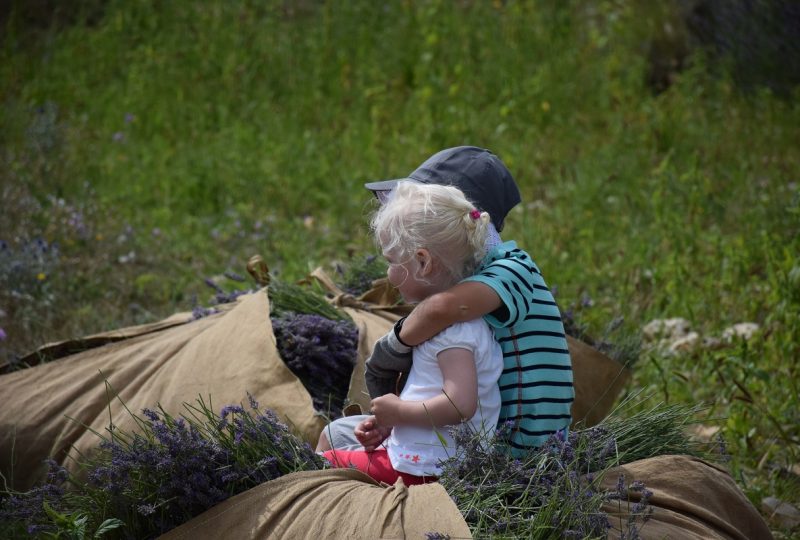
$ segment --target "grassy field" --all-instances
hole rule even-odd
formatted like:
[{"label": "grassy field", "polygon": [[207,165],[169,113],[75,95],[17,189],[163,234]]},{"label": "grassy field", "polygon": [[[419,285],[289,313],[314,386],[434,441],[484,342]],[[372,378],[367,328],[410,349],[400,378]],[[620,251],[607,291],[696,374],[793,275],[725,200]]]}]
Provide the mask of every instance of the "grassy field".
[{"label": "grassy field", "polygon": [[[284,279],[300,279],[311,269],[374,252],[366,226],[371,204],[362,182],[405,175],[436,150],[465,143],[497,152],[515,176],[524,199],[508,219],[504,237],[516,240],[534,256],[563,308],[573,310],[592,335],[600,336],[612,321],[623,318],[617,336],[636,336],[654,319],[684,317],[701,338],[699,346],[673,355],[647,346],[637,362],[631,387],[669,402],[710,404],[708,425],[719,426],[727,442],[733,475],[757,507],[769,495],[800,506],[800,389],[800,109],[797,89],[755,82],[718,57],[691,47],[677,5],[627,1],[425,2],[143,2],[84,0],[60,7],[53,18],[42,18],[22,1],[5,17],[0,56],[0,360],[10,361],[46,342],[153,320],[207,301],[212,292],[203,279],[232,271],[242,274],[248,257],[259,252]],[[744,321],[759,325],[754,336],[717,347],[701,343]]]}]

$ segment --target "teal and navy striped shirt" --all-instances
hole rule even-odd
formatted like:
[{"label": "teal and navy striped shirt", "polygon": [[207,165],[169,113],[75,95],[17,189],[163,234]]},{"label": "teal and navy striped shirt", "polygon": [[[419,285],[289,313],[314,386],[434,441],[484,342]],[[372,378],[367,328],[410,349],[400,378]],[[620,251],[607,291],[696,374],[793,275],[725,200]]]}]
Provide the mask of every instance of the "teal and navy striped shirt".
[{"label": "teal and navy striped shirt", "polygon": [[502,403],[499,426],[509,421],[513,422],[510,444],[516,455],[527,449],[539,447],[551,434],[571,424],[570,411],[574,396],[571,362],[560,312],[538,268],[528,254],[509,241],[499,245],[490,251],[475,274],[465,280],[483,283],[492,288],[500,297],[505,308],[484,317],[492,328],[503,352],[504,369],[499,380]]}]

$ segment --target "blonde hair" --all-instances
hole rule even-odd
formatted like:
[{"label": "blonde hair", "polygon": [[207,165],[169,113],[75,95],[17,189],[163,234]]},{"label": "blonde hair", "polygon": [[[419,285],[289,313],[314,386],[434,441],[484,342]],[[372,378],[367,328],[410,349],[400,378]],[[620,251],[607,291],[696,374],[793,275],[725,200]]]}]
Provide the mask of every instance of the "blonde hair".
[{"label": "blonde hair", "polygon": [[485,255],[485,245],[490,217],[487,212],[478,212],[459,189],[449,186],[402,181],[395,186],[389,199],[374,215],[370,225],[376,240],[384,253],[390,253],[402,260],[409,260],[419,248],[426,248],[446,270],[445,284],[455,283],[472,274]]}]

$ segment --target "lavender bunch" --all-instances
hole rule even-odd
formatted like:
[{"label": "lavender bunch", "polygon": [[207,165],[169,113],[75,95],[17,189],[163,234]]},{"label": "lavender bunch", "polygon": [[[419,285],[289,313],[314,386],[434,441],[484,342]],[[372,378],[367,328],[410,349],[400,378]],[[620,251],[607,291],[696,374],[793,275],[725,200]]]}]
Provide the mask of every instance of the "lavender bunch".
[{"label": "lavender bunch", "polygon": [[358,340],[358,332],[354,324],[348,321],[336,321],[318,315],[287,312],[272,319],[273,329],[281,357],[294,374],[300,379],[311,395],[315,409],[326,412],[333,419],[339,417],[346,397],[352,372],[355,365]]},{"label": "lavender bunch", "polygon": [[198,430],[190,428],[183,419],[174,419],[166,415],[162,419],[155,411],[143,410],[150,433],[130,435],[115,433],[112,439],[103,441],[100,446],[101,458],[91,469],[89,480],[91,487],[105,491],[114,515],[126,516],[122,519],[135,528],[145,532],[146,536],[164,532],[172,528],[229,497],[228,481],[237,479],[226,475],[232,457],[226,449],[203,437]]},{"label": "lavender bunch", "polygon": [[124,525],[121,521],[115,518],[109,518],[102,521],[90,522],[90,514],[100,514],[99,512],[87,511],[83,504],[86,500],[77,493],[67,489],[67,484],[71,482],[68,471],[53,460],[47,460],[48,474],[44,483],[24,493],[6,492],[0,502],[0,537],[8,539],[37,537],[58,538],[98,538]]},{"label": "lavender bunch", "polygon": [[291,472],[323,469],[324,463],[308,445],[294,436],[272,411],[261,411],[253,398],[249,396],[250,411],[238,405],[224,407],[217,416],[201,398],[196,405],[185,404],[188,413],[176,418],[163,411],[143,410],[143,418],[136,417],[141,432],[127,433],[111,428],[111,435],[102,441],[99,452],[87,463],[88,481],[85,488],[96,510],[101,509],[125,522],[127,533],[136,538],[147,538],[159,535],[181,524],[233,495]]},{"label": "lavender bunch", "polygon": [[4,538],[20,538],[26,535],[34,535],[42,533],[53,532],[55,529],[45,510],[45,505],[56,510],[62,510],[65,506],[66,483],[68,479],[68,471],[52,460],[48,460],[48,474],[45,482],[25,493],[8,493],[5,498],[0,501],[0,532]]},{"label": "lavender bunch", "polygon": [[603,460],[586,456],[585,439],[569,437],[566,441],[554,435],[539,450],[533,451],[521,459],[513,458],[503,441],[509,426],[503,426],[491,441],[487,441],[485,434],[476,434],[463,426],[454,431],[457,453],[442,464],[443,472],[439,480],[455,502],[476,537],[511,538],[550,538],[554,537],[605,538],[611,526],[607,516],[600,509],[606,498],[597,476],[585,473],[589,463],[595,462],[598,467]]},{"label": "lavender bunch", "polygon": [[[638,460],[669,454],[689,454],[713,460],[712,452],[691,441],[685,431],[705,407],[657,403],[649,408],[641,407],[646,399],[639,400],[635,394],[627,399],[601,424],[591,428],[570,430],[568,436],[554,434],[539,448],[518,459],[512,456],[505,441],[514,423],[505,424],[491,437],[483,433],[477,434],[462,426],[455,430],[456,454],[442,463],[441,483],[462,512],[475,537],[512,538],[542,538],[559,537],[582,538],[605,538],[612,527],[624,538],[636,538],[653,511],[648,502],[653,494],[637,481],[626,487],[622,478],[615,491],[604,490],[601,486],[602,476],[612,467]],[[600,509],[603,502],[619,500],[620,513],[625,519],[612,520]]]}]

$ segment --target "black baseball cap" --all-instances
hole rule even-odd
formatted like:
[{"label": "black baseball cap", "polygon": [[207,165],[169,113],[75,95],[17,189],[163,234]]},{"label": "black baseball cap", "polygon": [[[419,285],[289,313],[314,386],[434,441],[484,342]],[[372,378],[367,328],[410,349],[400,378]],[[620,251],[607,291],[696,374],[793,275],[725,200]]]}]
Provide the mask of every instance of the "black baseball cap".
[{"label": "black baseball cap", "polygon": [[480,210],[488,212],[492,222],[498,231],[502,230],[505,218],[510,210],[521,201],[519,190],[510,172],[499,158],[488,150],[473,146],[459,146],[439,151],[424,162],[406,178],[366,183],[365,187],[374,192],[380,200],[380,193],[388,193],[399,181],[408,180],[429,184],[450,185],[460,189],[471,202]]}]

